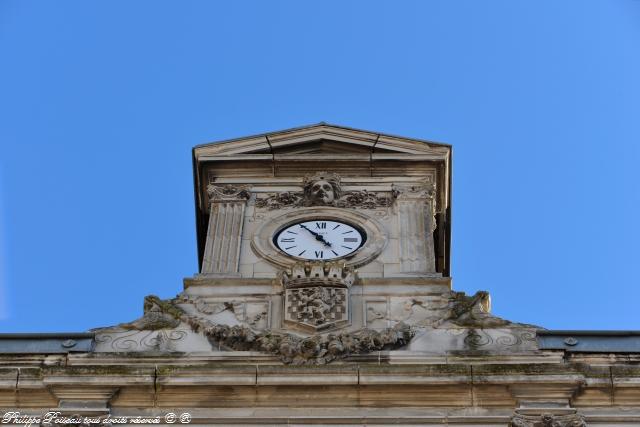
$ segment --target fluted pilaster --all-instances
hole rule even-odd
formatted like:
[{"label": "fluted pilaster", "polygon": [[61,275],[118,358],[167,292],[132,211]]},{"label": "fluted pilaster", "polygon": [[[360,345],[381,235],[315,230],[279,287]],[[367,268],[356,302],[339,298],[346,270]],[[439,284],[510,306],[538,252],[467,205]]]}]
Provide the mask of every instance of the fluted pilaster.
[{"label": "fluted pilaster", "polygon": [[394,186],[398,213],[399,229],[399,242],[401,273],[430,273],[435,272],[435,257],[433,235],[435,227],[434,215],[435,211],[434,198],[435,190],[433,184],[427,184],[416,186]]},{"label": "fluted pilaster", "polygon": [[209,185],[208,190],[210,205],[210,215],[201,274],[238,274],[238,269],[245,207],[250,194],[246,187],[236,186],[221,186]]}]

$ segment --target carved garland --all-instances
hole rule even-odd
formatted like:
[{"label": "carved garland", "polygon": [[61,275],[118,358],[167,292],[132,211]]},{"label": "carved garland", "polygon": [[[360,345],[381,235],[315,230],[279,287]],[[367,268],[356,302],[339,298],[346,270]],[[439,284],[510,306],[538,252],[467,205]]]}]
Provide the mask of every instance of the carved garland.
[{"label": "carved garland", "polygon": [[[351,333],[342,333],[319,335],[303,338],[291,334],[275,332],[268,330],[259,332],[245,326],[237,325],[233,326],[216,324],[206,319],[189,315],[171,301],[164,301],[153,295],[145,297],[145,305],[152,305],[160,309],[164,313],[189,325],[194,332],[202,333],[210,339],[223,347],[237,351],[259,351],[275,355],[285,364],[325,364],[337,359],[341,359],[354,354],[360,354],[387,349],[395,349],[406,345],[416,333],[405,323],[399,323],[395,327],[377,331],[364,328]],[[175,303],[181,302],[177,299]]]},{"label": "carved garland", "polygon": [[[393,198],[364,190],[356,191],[346,192],[331,205],[342,208],[350,208],[373,209],[391,206],[393,202]],[[255,207],[271,210],[281,209],[285,207],[296,207],[311,206],[316,205],[307,201],[303,192],[285,192],[281,193],[273,194],[265,198],[256,199]]]}]

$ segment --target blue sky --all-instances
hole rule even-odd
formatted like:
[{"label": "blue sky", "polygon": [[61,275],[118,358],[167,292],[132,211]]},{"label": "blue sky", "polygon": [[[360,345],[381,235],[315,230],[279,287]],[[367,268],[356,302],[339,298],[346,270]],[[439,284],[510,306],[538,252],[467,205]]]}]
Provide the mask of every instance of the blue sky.
[{"label": "blue sky", "polygon": [[555,329],[638,329],[640,212],[640,0],[456,1],[171,1],[1,1],[0,9],[0,332],[76,331],[128,321],[141,315],[143,296],[153,293],[168,299],[182,290],[182,279],[197,271],[190,148],[197,144],[324,121],[342,125],[449,143],[454,146],[453,209],[453,287],[472,293],[481,289],[491,292],[494,314]]}]

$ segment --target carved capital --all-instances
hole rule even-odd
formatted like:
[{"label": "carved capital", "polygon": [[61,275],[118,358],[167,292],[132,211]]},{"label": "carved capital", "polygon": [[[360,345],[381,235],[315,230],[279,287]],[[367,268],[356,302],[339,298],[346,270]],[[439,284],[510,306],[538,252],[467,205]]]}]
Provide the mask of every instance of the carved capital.
[{"label": "carved capital", "polygon": [[232,185],[219,185],[209,184],[207,187],[207,191],[210,203],[232,202],[234,201],[243,202],[249,199],[251,194],[248,186]]},{"label": "carved capital", "polygon": [[516,414],[511,418],[510,427],[587,427],[587,423],[582,415],[575,413],[576,414],[558,415],[549,414],[535,415],[530,415]]},{"label": "carved capital", "polygon": [[409,185],[400,185],[394,184],[392,188],[393,193],[394,197],[398,200],[432,199],[435,197],[436,191],[436,187],[435,183],[419,183],[421,184]]}]

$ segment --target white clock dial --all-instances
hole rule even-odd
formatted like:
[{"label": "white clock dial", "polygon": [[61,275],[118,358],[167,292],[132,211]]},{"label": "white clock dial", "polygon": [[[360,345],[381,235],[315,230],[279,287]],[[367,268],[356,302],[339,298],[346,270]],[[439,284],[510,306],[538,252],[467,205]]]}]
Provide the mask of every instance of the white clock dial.
[{"label": "white clock dial", "polygon": [[280,231],[274,238],[274,244],[282,251],[291,256],[311,260],[329,260],[350,255],[361,247],[366,240],[366,236],[355,227],[343,222],[321,219],[300,222],[290,225]]}]

